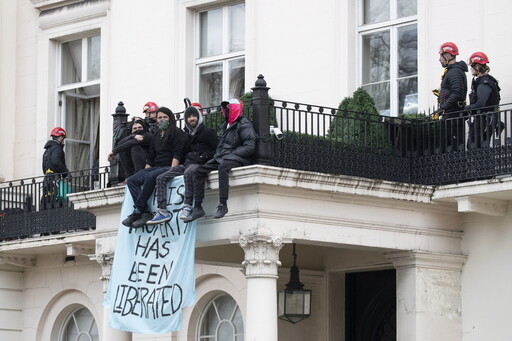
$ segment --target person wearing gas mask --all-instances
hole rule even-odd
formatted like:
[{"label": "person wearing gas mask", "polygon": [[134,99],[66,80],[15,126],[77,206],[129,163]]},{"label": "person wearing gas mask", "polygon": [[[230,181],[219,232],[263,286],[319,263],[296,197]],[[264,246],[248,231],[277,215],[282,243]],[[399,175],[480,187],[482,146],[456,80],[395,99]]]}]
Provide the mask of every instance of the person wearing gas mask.
[{"label": "person wearing gas mask", "polygon": [[134,202],[134,211],[125,219],[121,222],[124,226],[137,228],[145,226],[147,221],[152,218],[152,214],[149,212],[147,202],[151,195],[155,187],[157,177],[171,168],[177,166],[183,162],[187,148],[187,136],[185,132],[177,127],[174,115],[170,109],[165,107],[161,107],[157,109],[157,123],[158,131],[153,137],[147,159],[145,168],[128,178],[127,185]]},{"label": "person wearing gas mask", "polygon": [[192,168],[204,164],[212,158],[215,152],[218,142],[218,138],[214,130],[208,127],[203,124],[203,116],[201,111],[202,107],[199,103],[193,103],[185,109],[184,115],[185,123],[184,131],[187,133],[189,144],[189,150],[186,156],[186,160],[184,163],[172,168],[164,173],[158,176],[155,190],[155,194],[157,201],[158,210],[147,224],[152,225],[163,223],[171,220],[171,213],[167,211],[167,184],[174,178],[183,174],[186,169]]},{"label": "person wearing gas mask", "polygon": [[243,114],[243,102],[237,99],[221,102],[222,113],[225,118],[225,122],[221,126],[221,135],[214,155],[212,159],[203,165],[185,170],[184,176],[185,186],[185,193],[184,206],[180,218],[186,223],[193,221],[205,215],[205,211],[202,207],[202,203],[204,199],[206,178],[211,171],[218,170],[219,186],[219,203],[213,218],[217,219],[224,217],[228,210],[227,202],[229,191],[229,172],[232,168],[249,165],[252,157],[256,149],[256,133],[252,123]]}]

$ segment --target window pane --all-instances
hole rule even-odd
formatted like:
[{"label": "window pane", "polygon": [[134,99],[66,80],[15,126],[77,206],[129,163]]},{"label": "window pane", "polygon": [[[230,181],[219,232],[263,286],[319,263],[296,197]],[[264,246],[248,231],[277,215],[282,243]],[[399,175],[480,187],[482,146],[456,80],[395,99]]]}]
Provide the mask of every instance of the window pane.
[{"label": "window pane", "polygon": [[418,113],[418,93],[417,95],[418,90],[417,77],[413,77],[415,78],[410,78],[399,80],[398,84],[399,86],[399,107],[400,113]]},{"label": "window pane", "polygon": [[229,82],[230,80],[229,88],[230,86],[229,94],[229,98],[240,98],[244,94],[245,80],[245,59],[244,58],[229,61]]},{"label": "window pane", "polygon": [[240,311],[237,306],[237,309],[233,318],[233,323],[237,334],[239,334],[244,332],[243,325],[243,320],[242,315]]},{"label": "window pane", "polygon": [[90,141],[90,118],[88,100],[67,96],[66,97],[66,109],[66,125],[65,129],[67,133],[67,138],[78,140]]},{"label": "window pane", "polygon": [[390,0],[364,0],[364,24],[370,24],[385,21],[390,19]]},{"label": "window pane", "polygon": [[213,305],[209,305],[209,307],[205,313],[205,314],[202,319],[202,322],[200,328],[200,336],[215,336],[215,332],[218,324],[220,322],[213,307]]},{"label": "window pane", "polygon": [[410,16],[418,14],[417,13],[417,0],[397,0],[397,16],[398,18]]},{"label": "window pane", "polygon": [[363,63],[362,67],[363,75],[363,84],[378,82],[378,81],[389,80],[390,74],[389,70],[390,66],[390,35],[388,31],[379,32],[370,34],[363,36]]},{"label": "window pane", "polygon": [[235,301],[229,296],[225,295],[216,300],[215,302],[221,319],[224,320],[230,320],[236,306],[236,305]]},{"label": "window pane", "polygon": [[362,86],[364,87],[375,101],[375,105],[381,115],[390,115],[390,82],[384,82],[382,83]]},{"label": "window pane", "polygon": [[411,25],[407,26],[398,28],[398,44],[399,48],[398,55],[398,76],[401,77],[409,76],[417,74],[417,25]]},{"label": "window pane", "polygon": [[218,329],[218,331],[217,340],[221,341],[222,340],[233,340],[234,338],[234,333],[233,328],[231,324],[227,322],[223,322],[225,323],[221,323]]},{"label": "window pane", "polygon": [[100,36],[96,36],[87,38],[88,52],[88,56],[87,75],[88,81],[95,80],[100,78],[100,57],[101,53],[100,52],[101,40]]},{"label": "window pane", "polygon": [[222,88],[223,84],[222,79],[222,64],[218,63],[200,68],[200,82],[199,87],[200,99],[200,103],[205,106],[212,106],[219,105],[221,101],[222,97]]},{"label": "window pane", "polygon": [[222,9],[216,9],[209,11],[200,13],[200,57],[214,56],[222,54],[222,31],[223,27],[222,20]]},{"label": "window pane", "polygon": [[59,340],[66,341],[99,341],[98,329],[93,317],[89,310],[82,308],[69,316],[65,323],[62,334]]},{"label": "window pane", "polygon": [[81,82],[82,56],[82,40],[80,39],[62,44],[62,53],[61,60],[62,58],[61,71],[61,85]]},{"label": "window pane", "polygon": [[238,4],[240,5],[229,6],[229,22],[230,26],[229,43],[229,52],[240,51],[245,50],[245,4]]}]

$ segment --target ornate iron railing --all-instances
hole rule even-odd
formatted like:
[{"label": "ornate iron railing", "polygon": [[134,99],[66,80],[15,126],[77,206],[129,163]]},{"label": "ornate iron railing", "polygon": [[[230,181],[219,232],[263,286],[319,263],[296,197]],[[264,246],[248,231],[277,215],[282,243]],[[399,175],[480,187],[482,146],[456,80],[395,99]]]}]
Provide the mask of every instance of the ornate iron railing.
[{"label": "ornate iron railing", "polygon": [[65,177],[61,174],[53,174],[51,179],[43,176],[16,180],[0,183],[0,240],[6,240],[59,233],[61,232],[91,229],[95,229],[95,217],[92,213],[74,210],[72,203],[67,199],[68,194],[108,187],[108,167],[103,167],[72,172]]},{"label": "ornate iron railing", "polygon": [[277,125],[283,132],[283,139],[271,138],[273,156],[271,164],[281,167],[326,173],[348,175],[410,183],[436,185],[488,178],[512,173],[512,122],[510,109],[471,115],[463,112],[452,114],[449,118],[433,119],[429,116],[418,115],[415,119],[382,116],[346,111],[340,112],[338,109],[273,99],[271,105]]}]

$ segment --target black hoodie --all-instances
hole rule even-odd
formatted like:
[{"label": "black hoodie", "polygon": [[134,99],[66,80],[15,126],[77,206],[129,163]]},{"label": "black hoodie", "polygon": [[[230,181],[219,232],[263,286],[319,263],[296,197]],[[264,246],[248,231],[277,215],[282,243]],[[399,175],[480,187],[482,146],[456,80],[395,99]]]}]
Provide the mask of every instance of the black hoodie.
[{"label": "black hoodie", "polygon": [[441,82],[439,101],[439,108],[447,112],[459,111],[464,109],[467,90],[467,82],[466,73],[468,70],[467,63],[460,61],[446,66],[446,70]]},{"label": "black hoodie", "polygon": [[54,173],[63,173],[63,177],[67,177],[68,170],[65,163],[65,155],[63,149],[64,145],[54,140],[48,140],[44,147],[45,151],[43,155],[43,163],[42,161],[43,174],[46,174],[47,170],[50,170]]}]

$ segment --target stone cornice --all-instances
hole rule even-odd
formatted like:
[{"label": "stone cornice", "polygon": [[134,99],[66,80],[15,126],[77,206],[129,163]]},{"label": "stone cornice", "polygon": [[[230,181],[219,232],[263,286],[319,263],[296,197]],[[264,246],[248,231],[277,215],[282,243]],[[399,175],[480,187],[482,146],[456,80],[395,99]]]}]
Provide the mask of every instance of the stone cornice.
[{"label": "stone cornice", "polygon": [[73,203],[75,209],[86,210],[108,206],[117,205],[121,205],[123,201],[125,190],[125,186],[118,186],[109,188],[77,193],[75,193],[68,195],[68,199]]},{"label": "stone cornice", "polygon": [[44,1],[38,2],[35,0],[31,0],[36,7],[42,11],[39,18],[39,25],[41,29],[47,29],[73,23],[88,21],[97,18],[105,17],[109,8],[109,1],[104,0],[88,1]]},{"label": "stone cornice", "polygon": [[[434,190],[434,186],[418,185],[349,176],[327,174],[314,172],[280,168],[276,167],[259,165],[253,165],[247,167],[237,168],[233,169],[233,185],[255,184],[254,183],[286,187],[290,187],[335,193],[366,196],[370,196],[378,198],[382,198],[404,200],[426,203],[430,203]],[[218,178],[217,171],[210,176],[214,189]]]},{"label": "stone cornice", "polygon": [[464,264],[468,256],[463,255],[451,254],[436,253],[421,251],[405,251],[401,252],[392,252],[385,254],[385,257],[391,261],[395,268],[413,267],[418,268],[427,268],[440,270],[461,271]]}]

